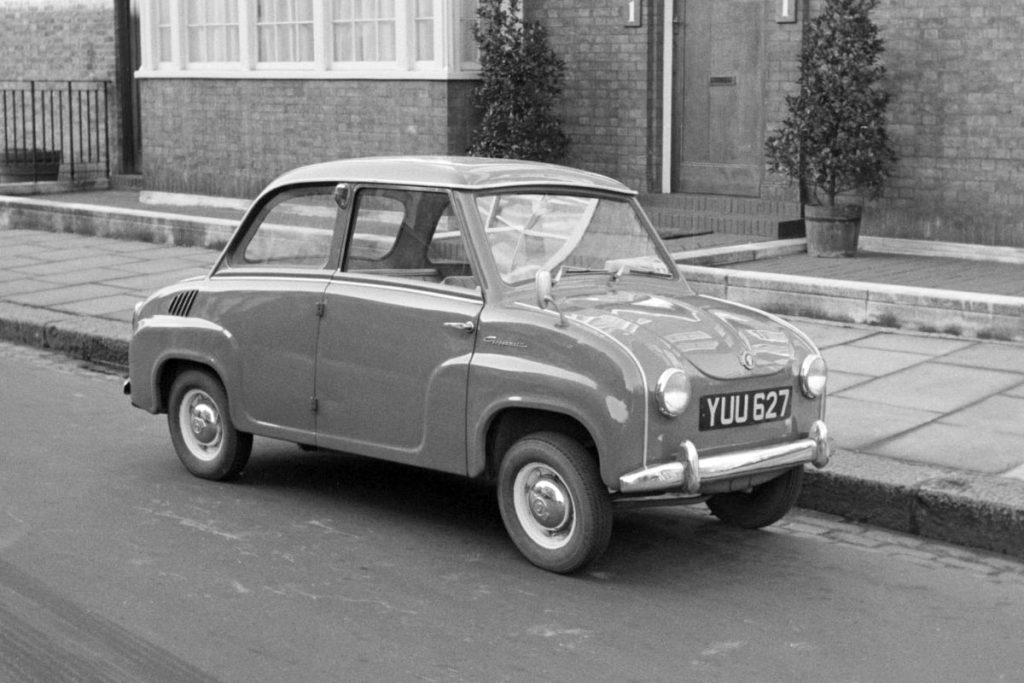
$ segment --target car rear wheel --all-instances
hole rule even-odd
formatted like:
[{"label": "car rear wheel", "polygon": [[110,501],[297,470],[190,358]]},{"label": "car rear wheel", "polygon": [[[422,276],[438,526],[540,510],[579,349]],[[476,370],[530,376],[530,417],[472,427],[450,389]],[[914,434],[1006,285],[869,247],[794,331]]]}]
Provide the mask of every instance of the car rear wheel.
[{"label": "car rear wheel", "polygon": [[226,480],[238,476],[247,463],[252,445],[252,435],[236,430],[230,420],[227,394],[220,382],[206,371],[189,370],[180,374],[172,385],[168,407],[168,421],[172,442],[179,458],[186,468],[195,476],[213,480]]},{"label": "car rear wheel", "polygon": [[740,491],[715,495],[708,499],[706,504],[713,514],[725,523],[748,529],[757,529],[773,524],[787,514],[796,503],[802,487],[804,470],[802,466],[791,469],[782,475],[765,483],[753,487],[748,491]]},{"label": "car rear wheel", "polygon": [[612,527],[612,509],[609,497],[600,477],[597,462],[578,442],[564,435],[552,432],[540,432],[521,438],[508,450],[500,466],[498,481],[498,503],[505,527],[516,546],[529,561],[541,568],[558,573],[568,573],[578,570],[600,556],[608,545]]}]

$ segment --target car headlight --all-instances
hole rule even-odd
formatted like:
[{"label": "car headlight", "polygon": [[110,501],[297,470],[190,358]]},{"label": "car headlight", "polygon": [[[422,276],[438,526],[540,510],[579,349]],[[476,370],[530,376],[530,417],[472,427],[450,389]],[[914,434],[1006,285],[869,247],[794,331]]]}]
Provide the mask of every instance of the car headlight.
[{"label": "car headlight", "polygon": [[683,370],[676,368],[670,368],[662,373],[656,385],[656,398],[659,409],[663,414],[669,417],[677,417],[683,413],[691,397],[691,386],[689,378]]},{"label": "car headlight", "polygon": [[820,355],[813,354],[806,357],[801,365],[800,374],[801,389],[805,396],[809,398],[815,398],[823,394],[825,390],[827,381],[827,368],[824,360]]}]

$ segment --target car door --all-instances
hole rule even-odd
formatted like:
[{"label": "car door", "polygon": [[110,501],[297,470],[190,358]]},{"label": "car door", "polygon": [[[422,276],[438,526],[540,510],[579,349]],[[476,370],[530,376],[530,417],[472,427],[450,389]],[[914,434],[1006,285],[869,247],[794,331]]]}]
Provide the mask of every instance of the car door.
[{"label": "car door", "polygon": [[466,470],[466,396],[469,367],[474,347],[476,326],[483,300],[457,219],[447,193],[413,189],[363,188],[356,192],[343,266],[327,286],[318,345],[316,380],[318,446],[458,473]]},{"label": "car door", "polygon": [[285,190],[272,197],[257,215],[214,278],[218,289],[216,318],[233,340],[235,354],[233,409],[242,413],[251,430],[261,434],[308,444],[315,443],[315,415],[313,409],[315,358],[320,304],[337,263],[335,233],[339,210],[333,198],[334,185]]}]

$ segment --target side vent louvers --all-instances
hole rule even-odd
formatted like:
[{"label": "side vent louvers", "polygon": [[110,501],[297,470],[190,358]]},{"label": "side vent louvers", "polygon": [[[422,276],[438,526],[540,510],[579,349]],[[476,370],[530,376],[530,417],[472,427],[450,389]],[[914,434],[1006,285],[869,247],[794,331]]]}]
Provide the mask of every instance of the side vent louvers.
[{"label": "side vent louvers", "polygon": [[184,317],[188,316],[198,294],[198,290],[188,290],[176,294],[172,299],[169,306],[168,313],[173,316],[177,316]]}]

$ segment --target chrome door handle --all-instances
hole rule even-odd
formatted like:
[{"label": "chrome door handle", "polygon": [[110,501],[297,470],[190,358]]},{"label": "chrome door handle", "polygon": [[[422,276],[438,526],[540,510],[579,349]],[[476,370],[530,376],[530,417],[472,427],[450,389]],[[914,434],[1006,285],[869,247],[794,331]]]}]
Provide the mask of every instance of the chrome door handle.
[{"label": "chrome door handle", "polygon": [[446,322],[442,324],[446,327],[470,333],[475,332],[475,323],[472,321],[467,321],[463,322]]}]

